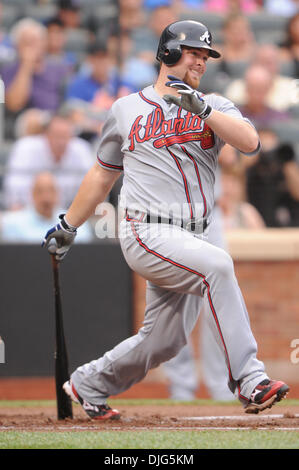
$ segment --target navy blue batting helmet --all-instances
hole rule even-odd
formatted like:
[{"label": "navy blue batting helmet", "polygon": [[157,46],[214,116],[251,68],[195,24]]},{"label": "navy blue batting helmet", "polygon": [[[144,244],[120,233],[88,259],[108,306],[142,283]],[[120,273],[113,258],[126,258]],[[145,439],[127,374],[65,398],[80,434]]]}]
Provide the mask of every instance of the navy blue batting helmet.
[{"label": "navy blue batting helmet", "polygon": [[182,53],[181,46],[186,46],[196,48],[203,48],[208,50],[211,57],[216,58],[220,58],[221,54],[212,48],[212,37],[210,32],[204,24],[193,20],[182,20],[168,25],[161,34],[156,57],[158,61],[161,61],[168,65],[174,65],[180,58]]}]

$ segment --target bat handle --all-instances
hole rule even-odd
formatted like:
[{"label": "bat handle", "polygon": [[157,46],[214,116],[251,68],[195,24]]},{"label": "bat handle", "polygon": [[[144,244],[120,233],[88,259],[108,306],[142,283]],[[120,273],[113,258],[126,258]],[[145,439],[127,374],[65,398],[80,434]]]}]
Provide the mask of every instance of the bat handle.
[{"label": "bat handle", "polygon": [[59,281],[59,261],[56,260],[55,255],[56,254],[51,254],[51,260],[53,275],[54,280],[54,284],[55,294],[60,296]]},{"label": "bat handle", "polygon": [[56,258],[56,257],[55,253],[50,253],[52,265],[53,269],[58,269],[59,263],[59,262]]}]

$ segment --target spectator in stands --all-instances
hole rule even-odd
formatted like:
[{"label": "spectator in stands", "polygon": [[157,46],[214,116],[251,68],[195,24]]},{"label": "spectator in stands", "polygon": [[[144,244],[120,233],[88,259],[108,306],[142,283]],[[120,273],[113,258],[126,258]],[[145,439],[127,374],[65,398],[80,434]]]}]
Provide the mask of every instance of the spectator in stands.
[{"label": "spectator in stands", "polygon": [[228,15],[223,24],[222,34],[223,38],[223,43],[218,46],[219,51],[222,55],[222,65],[223,69],[231,63],[239,62],[244,63],[250,62],[255,56],[257,49],[257,44],[248,19],[245,15],[238,13],[234,13],[229,15]]},{"label": "spectator in stands", "polygon": [[280,142],[275,132],[269,128],[264,128],[259,131],[262,147],[262,149],[258,155],[246,161],[250,168],[247,168],[247,192],[250,203],[254,205],[260,213],[268,227],[299,227],[299,166],[296,160],[294,149],[292,145]]},{"label": "spectator in stands", "polygon": [[293,62],[294,72],[294,76],[299,79],[299,13],[298,13],[291,17],[288,23],[286,31],[287,35],[286,41],[282,44],[281,49],[281,57],[282,61]]},{"label": "spectator in stands", "polygon": [[250,119],[256,127],[262,127],[282,121],[287,121],[290,116],[286,111],[278,111],[268,106],[267,102],[267,98],[272,86],[272,76],[268,70],[260,65],[253,65],[247,69],[245,77],[245,91],[246,99],[243,105],[239,107],[243,115]]},{"label": "spectator in stands", "polygon": [[[156,59],[157,46],[161,34],[167,25],[179,20],[180,2],[168,0],[146,1],[144,5],[147,12],[147,18],[141,22],[138,27],[131,28],[129,23],[126,28],[126,23],[120,21],[121,28],[126,36],[125,40],[128,44],[130,34],[130,57],[127,58],[124,70],[126,81],[131,74],[133,78],[133,82],[138,89],[142,88],[155,81],[158,69]],[[138,3],[138,1],[133,0],[133,3]],[[126,0],[122,2],[126,5]]]},{"label": "spectator in stands", "polygon": [[129,77],[130,73],[134,77],[133,82],[138,89],[140,89],[155,81],[158,72],[158,68],[156,60],[157,45],[161,34],[167,25],[176,21],[179,19],[178,12],[175,2],[160,1],[152,4],[148,11],[148,22],[141,27],[134,30],[131,35],[132,44],[131,49],[131,57],[127,62],[125,70],[125,77]]},{"label": "spectator in stands", "polygon": [[134,31],[132,36],[135,46],[136,54],[144,57],[145,51],[147,54],[147,59],[151,64],[155,63],[158,42],[162,32],[166,26],[178,20],[177,8],[171,3],[169,4],[163,4],[150,10],[148,24]]},{"label": "spectator in stands", "polygon": [[[271,77],[271,86],[268,94],[266,100],[267,105],[275,110],[282,111],[288,110],[294,103],[294,81],[292,77],[279,74],[280,64],[279,47],[273,44],[265,44],[258,47],[254,58],[251,65],[259,65],[267,69]],[[246,86],[244,78],[240,78],[231,82],[225,90],[225,96],[236,104],[238,105],[242,105],[247,101],[246,92]]]},{"label": "spectator in stands", "polygon": [[118,20],[121,29],[132,31],[137,28],[142,27],[145,23],[145,19],[143,11],[143,0],[118,0],[119,14]]},{"label": "spectator in stands", "polygon": [[89,142],[92,146],[95,152],[97,151],[100,132],[107,116],[107,111],[103,111],[99,110],[91,104],[82,100],[70,99],[65,102],[60,109],[60,112],[67,116],[73,126],[75,135]]},{"label": "spectator in stands", "polygon": [[1,66],[6,63],[12,61],[15,57],[15,51],[11,43],[11,41],[8,34],[7,33],[5,24],[3,24],[3,5],[1,1],[0,3],[0,56],[0,66]]},{"label": "spectator in stands", "polygon": [[[244,14],[236,13],[228,15],[224,21],[222,29],[222,43],[217,45],[217,49],[221,53],[222,57],[217,63],[217,67],[215,73],[211,76],[212,88],[221,94],[224,94],[226,87],[230,84],[232,79],[238,78],[243,76],[249,64],[255,55],[257,48],[256,41],[248,19]],[[210,92],[211,88],[208,87],[207,91]]]},{"label": "spectator in stands", "polygon": [[74,52],[65,50],[66,40],[66,31],[62,22],[58,17],[54,17],[49,19],[44,23],[47,29],[47,51],[48,57],[60,63],[64,64],[70,68],[70,72],[73,73],[75,69],[79,62],[79,58],[77,56]]},{"label": "spectator in stands", "polygon": [[240,164],[233,165],[235,166],[222,168],[221,177],[222,192],[219,198],[218,203],[222,211],[224,230],[238,229],[242,228],[247,229],[260,229],[266,227],[262,217],[254,206],[247,201],[246,190],[246,182],[244,169]]},{"label": "spectator in stands", "polygon": [[[2,242],[23,243],[40,243],[50,224],[55,224],[59,215],[66,210],[58,207],[59,198],[58,189],[55,178],[50,172],[43,172],[36,175],[33,181],[31,191],[31,198],[28,206],[21,210],[3,212],[0,216],[0,238]],[[87,222],[76,238],[77,242],[89,242],[93,240],[92,230]]]},{"label": "spectator in stands", "polygon": [[81,23],[81,15],[80,10],[83,5],[81,0],[57,0],[57,18],[61,21],[65,28],[75,29],[80,27]]},{"label": "spectator in stands", "polygon": [[[62,26],[68,47],[72,53],[68,49],[67,56],[72,59],[75,55],[76,63],[80,58],[80,53],[84,53],[87,45],[95,40],[98,32],[104,28],[105,29],[108,22],[106,18],[102,21],[95,10],[100,6],[95,2],[85,4],[84,0],[55,0],[57,7],[56,13],[53,19],[58,21]],[[105,9],[105,4],[101,6]]]},{"label": "spectator in stands", "polygon": [[15,120],[14,133],[16,139],[18,139],[25,136],[42,134],[45,130],[46,126],[50,119],[51,115],[48,111],[42,110],[35,108],[29,108],[21,113]]},{"label": "spectator in stands", "polygon": [[21,20],[13,27],[11,32],[13,41],[17,50],[17,59],[14,63],[4,66],[1,71],[2,77],[4,81],[6,89],[6,108],[10,111],[15,112],[19,112],[29,106],[50,110],[56,110],[61,102],[63,87],[68,77],[68,69],[62,64],[50,61],[46,55],[46,28],[42,25],[29,17]]},{"label": "spectator in stands", "polygon": [[219,13],[238,13],[240,12],[246,14],[250,14],[254,13],[258,11],[260,7],[259,2],[255,0],[205,0],[204,10],[211,11]]},{"label": "spectator in stands", "polygon": [[137,53],[134,44],[131,33],[126,30],[121,30],[119,35],[116,30],[113,30],[110,35],[108,41],[108,47],[110,54],[113,59],[114,67],[120,75],[122,81],[129,84],[139,90],[155,82],[157,77],[157,70],[155,63],[153,51],[148,51],[144,50]]},{"label": "spectator in stands", "polygon": [[125,83],[118,79],[112,68],[113,64],[107,46],[101,43],[95,42],[89,46],[87,61],[87,66],[90,70],[89,73],[85,73],[79,72],[69,84],[66,93],[66,99],[80,99],[95,104],[96,107],[105,110],[109,110],[113,102],[118,97],[136,90],[129,84]]},{"label": "spectator in stands", "polygon": [[265,0],[264,3],[264,7],[265,11],[271,14],[275,14],[277,15],[289,17],[295,14],[295,13],[299,11],[299,1],[297,0]]},{"label": "spectator in stands", "polygon": [[73,129],[71,124],[66,117],[58,115],[54,115],[48,124],[44,133],[39,135],[32,135],[21,138],[15,142],[8,158],[7,166],[3,186],[3,191],[5,206],[8,209],[18,209],[27,205],[30,199],[30,189],[34,175],[42,171],[49,171],[56,175],[61,197],[60,206],[67,208],[76,193],[84,175],[89,169],[93,162],[93,158],[91,148],[87,142],[79,138],[73,136]]}]

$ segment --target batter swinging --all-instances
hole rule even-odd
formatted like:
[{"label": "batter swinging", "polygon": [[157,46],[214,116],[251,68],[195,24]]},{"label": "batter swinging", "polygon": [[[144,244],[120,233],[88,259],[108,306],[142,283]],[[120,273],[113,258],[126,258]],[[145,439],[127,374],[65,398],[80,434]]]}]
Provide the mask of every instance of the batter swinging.
[{"label": "batter swinging", "polygon": [[100,419],[119,418],[119,412],[110,408],[106,403],[108,397],[122,392],[144,378],[148,370],[175,356],[186,343],[197,319],[203,299],[208,303],[212,329],[226,360],[229,389],[236,394],[247,412],[257,413],[283,398],[290,388],[283,382],[270,380],[265,372],[263,363],[256,358],[257,346],[252,333],[246,308],[234,272],[232,259],[225,251],[206,242],[214,199],[213,190],[218,153],[226,142],[248,155],[256,153],[259,148],[259,140],[256,130],[227,99],[214,94],[203,96],[197,90],[209,57],[217,58],[221,55],[212,48],[211,34],[203,24],[193,21],[179,21],[168,26],[161,35],[157,56],[161,66],[156,84],[116,101],[113,105],[102,132],[96,163],[87,174],[71,206],[61,221],[46,234],[44,243],[47,247],[52,239],[56,240],[56,258],[62,260],[76,235],[77,228],[93,214],[97,205],[104,200],[122,171],[125,176],[120,196],[127,215],[120,225],[120,242],[126,261],[131,268],[147,279],[147,288],[145,321],[138,333],[122,342],[102,357],[76,369],[64,387],[67,394],[80,403],[91,418]]}]

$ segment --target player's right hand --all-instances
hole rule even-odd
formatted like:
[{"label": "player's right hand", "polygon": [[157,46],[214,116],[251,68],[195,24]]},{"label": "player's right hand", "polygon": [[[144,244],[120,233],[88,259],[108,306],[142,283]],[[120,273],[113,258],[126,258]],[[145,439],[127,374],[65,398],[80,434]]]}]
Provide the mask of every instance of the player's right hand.
[{"label": "player's right hand", "polygon": [[55,254],[55,260],[60,261],[65,257],[77,234],[76,228],[69,225],[66,221],[63,214],[59,215],[60,221],[57,225],[48,230],[42,243],[42,247],[47,247],[50,254]]},{"label": "player's right hand", "polygon": [[168,94],[163,96],[164,100],[169,104],[174,104],[194,114],[196,114],[202,119],[207,119],[210,115],[213,109],[206,103],[202,97],[202,93],[198,92],[189,85],[180,79],[172,75],[168,75],[169,81],[164,84],[171,88],[177,89],[180,96],[180,98],[176,96]]}]

